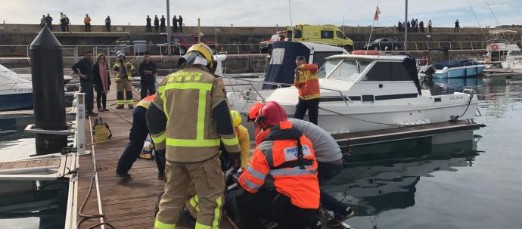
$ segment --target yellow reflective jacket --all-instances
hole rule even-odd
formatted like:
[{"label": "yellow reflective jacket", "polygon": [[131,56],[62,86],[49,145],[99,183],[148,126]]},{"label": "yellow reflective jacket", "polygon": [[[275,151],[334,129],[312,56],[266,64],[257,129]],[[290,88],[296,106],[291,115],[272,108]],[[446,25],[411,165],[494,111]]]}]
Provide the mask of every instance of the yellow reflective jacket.
[{"label": "yellow reflective jacket", "polygon": [[132,61],[125,61],[125,64],[124,64],[126,72],[126,76],[122,76],[120,73],[121,64],[119,60],[117,60],[114,65],[113,68],[116,72],[115,77],[115,81],[118,82],[122,80],[120,79],[126,78],[131,81],[132,79],[132,71],[136,70],[135,69],[134,64],[133,66]]}]

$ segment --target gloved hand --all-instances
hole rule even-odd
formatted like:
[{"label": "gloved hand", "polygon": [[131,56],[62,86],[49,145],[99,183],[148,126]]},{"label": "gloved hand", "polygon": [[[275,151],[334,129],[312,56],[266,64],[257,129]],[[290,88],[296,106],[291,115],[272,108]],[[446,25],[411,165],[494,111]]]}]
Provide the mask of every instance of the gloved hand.
[{"label": "gloved hand", "polygon": [[234,173],[239,169],[241,164],[240,153],[238,152],[228,153],[228,160],[227,164],[229,168],[233,168],[233,173]]}]

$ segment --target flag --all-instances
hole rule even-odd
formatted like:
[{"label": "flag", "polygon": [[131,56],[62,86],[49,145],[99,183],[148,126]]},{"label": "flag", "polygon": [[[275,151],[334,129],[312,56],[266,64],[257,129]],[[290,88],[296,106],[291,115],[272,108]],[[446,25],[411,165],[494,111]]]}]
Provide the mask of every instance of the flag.
[{"label": "flag", "polygon": [[374,20],[377,21],[379,20],[379,16],[381,12],[380,11],[379,7],[377,5],[374,17]]}]

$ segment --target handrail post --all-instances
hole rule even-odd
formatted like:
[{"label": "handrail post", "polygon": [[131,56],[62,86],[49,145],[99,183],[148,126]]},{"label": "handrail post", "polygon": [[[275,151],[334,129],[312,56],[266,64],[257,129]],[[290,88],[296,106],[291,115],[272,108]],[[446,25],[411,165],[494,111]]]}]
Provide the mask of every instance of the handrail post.
[{"label": "handrail post", "polygon": [[85,127],[85,93],[78,93],[77,96],[76,120],[76,135],[75,133],[76,146],[78,155],[82,155],[90,153],[86,151]]}]

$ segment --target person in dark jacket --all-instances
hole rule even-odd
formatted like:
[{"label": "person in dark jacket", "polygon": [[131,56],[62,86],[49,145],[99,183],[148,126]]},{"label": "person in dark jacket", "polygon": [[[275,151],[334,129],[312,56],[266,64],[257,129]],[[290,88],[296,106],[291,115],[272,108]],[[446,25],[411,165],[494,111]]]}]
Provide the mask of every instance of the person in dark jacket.
[{"label": "person in dark jacket", "polygon": [[178,18],[179,26],[179,30],[182,34],[183,32],[183,19],[181,15],[179,15],[179,20]]},{"label": "person in dark jacket", "polygon": [[109,70],[107,62],[106,57],[102,52],[97,56],[97,60],[93,67],[94,84],[97,94],[96,100],[97,104],[97,108],[99,112],[109,111],[106,108],[106,102],[107,94],[110,89],[111,82],[110,79]]},{"label": "person in dark jacket", "polygon": [[48,13],[45,19],[47,25],[51,31],[53,30],[52,23],[53,19],[50,15],[49,13]]},{"label": "person in dark jacket", "polygon": [[163,14],[160,20],[160,30],[162,33],[165,32],[165,22],[166,24],[165,20],[166,20]]},{"label": "person in dark jacket", "polygon": [[84,54],[84,58],[73,65],[72,68],[73,71],[80,76],[80,81],[81,93],[85,93],[85,100],[86,116],[96,116],[97,114],[93,112],[93,78],[94,78],[93,74],[92,55],[92,51],[88,51]]},{"label": "person in dark jacket", "polygon": [[155,31],[156,33],[159,32],[159,20],[156,14],[154,20]]},{"label": "person in dark jacket", "polygon": [[172,23],[173,27],[173,31],[174,33],[178,32],[178,26],[177,22],[178,24],[178,20],[176,16],[177,15],[174,15],[172,21],[173,19],[173,25]]},{"label": "person in dark jacket", "polygon": [[152,32],[151,21],[151,17],[150,19],[149,15],[147,15],[146,22],[146,32]]},{"label": "person in dark jacket", "polygon": [[111,31],[111,21],[110,16],[107,16],[106,20],[105,18],[105,23],[106,31],[109,32]]},{"label": "person in dark jacket", "polygon": [[145,52],[143,61],[139,66],[138,70],[141,78],[141,83],[140,81],[141,88],[140,92],[141,98],[142,99],[149,95],[152,95],[156,93],[155,84],[155,76],[157,71],[156,68],[155,64],[151,61],[150,60],[150,56],[148,52]]}]

